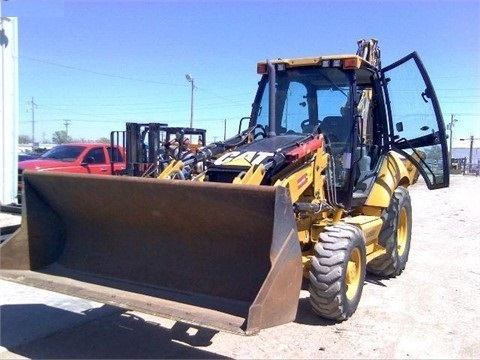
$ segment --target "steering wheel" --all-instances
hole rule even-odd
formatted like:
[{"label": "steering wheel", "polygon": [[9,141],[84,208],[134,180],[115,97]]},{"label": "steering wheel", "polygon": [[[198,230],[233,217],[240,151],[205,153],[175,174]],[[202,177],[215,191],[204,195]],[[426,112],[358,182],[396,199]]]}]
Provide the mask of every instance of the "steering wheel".
[{"label": "steering wheel", "polygon": [[301,122],[301,127],[302,129],[307,126],[307,124],[311,123],[310,122],[310,119],[307,119]]},{"label": "steering wheel", "polygon": [[[305,120],[301,122],[301,128],[303,132],[313,132],[313,130],[320,124],[317,120],[312,126],[310,118]],[[308,131],[305,131],[306,130]]]},{"label": "steering wheel", "polygon": [[257,128],[261,130],[261,132],[259,132],[254,135],[254,139],[256,139],[260,136],[262,136],[262,138],[266,138],[267,137],[267,133],[265,127],[263,125],[259,124],[257,124],[253,130],[252,131],[252,132],[256,130]]}]

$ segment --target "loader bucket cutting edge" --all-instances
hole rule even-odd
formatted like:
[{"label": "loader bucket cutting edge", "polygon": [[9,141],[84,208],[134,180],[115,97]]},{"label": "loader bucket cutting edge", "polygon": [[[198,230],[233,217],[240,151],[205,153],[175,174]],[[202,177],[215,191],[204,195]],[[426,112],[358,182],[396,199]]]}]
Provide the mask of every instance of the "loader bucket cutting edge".
[{"label": "loader bucket cutting edge", "polygon": [[21,228],[0,246],[0,278],[55,291],[221,330],[251,334],[265,328],[292,321],[296,315],[302,276],[301,255],[291,202],[287,189],[281,187],[240,185],[125,177],[24,171],[24,203]]}]

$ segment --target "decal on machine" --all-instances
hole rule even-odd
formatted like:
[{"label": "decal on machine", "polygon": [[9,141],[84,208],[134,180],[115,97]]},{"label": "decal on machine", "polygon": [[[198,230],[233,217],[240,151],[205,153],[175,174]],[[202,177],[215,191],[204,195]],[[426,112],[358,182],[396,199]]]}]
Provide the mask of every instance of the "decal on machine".
[{"label": "decal on machine", "polygon": [[257,165],[267,158],[273,156],[274,154],[270,152],[263,152],[249,151],[245,152],[235,151],[231,151],[233,152],[226,153],[217,159],[214,163],[216,165],[222,165],[228,163],[234,163],[234,165],[245,165],[249,166],[253,165]]},{"label": "decal on machine", "polygon": [[305,185],[308,181],[308,179],[307,174],[303,174],[297,181],[297,189],[301,189],[301,187]]}]

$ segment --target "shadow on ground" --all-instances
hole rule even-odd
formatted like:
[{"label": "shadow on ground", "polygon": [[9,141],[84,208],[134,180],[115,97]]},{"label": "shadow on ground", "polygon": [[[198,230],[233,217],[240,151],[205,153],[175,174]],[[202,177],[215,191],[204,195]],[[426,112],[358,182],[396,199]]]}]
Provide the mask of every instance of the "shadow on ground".
[{"label": "shadow on ground", "polygon": [[[297,313],[295,320],[296,323],[305,325],[324,326],[329,326],[336,325],[340,322],[337,321],[325,319],[314,313],[311,306],[309,296],[300,298],[298,306]],[[388,278],[382,277],[367,273],[364,284],[364,291],[366,290],[365,286],[372,285],[386,287],[389,280]],[[302,290],[308,291],[308,281],[304,280],[302,283]]]},{"label": "shadow on ground", "polygon": [[[11,352],[28,358],[71,359],[101,358],[108,359],[128,358],[133,359],[164,358],[194,358],[223,359],[227,357],[197,348],[210,345],[212,339],[217,332],[213,330],[192,326],[177,321],[171,329],[162,326],[157,323],[150,322],[122,310],[113,311],[111,306],[106,306],[80,314],[40,304],[29,304],[27,305],[5,305],[0,308],[0,345],[6,348]],[[66,324],[74,322],[74,327],[63,326],[52,332],[39,337],[42,333],[42,328],[49,320]]]}]

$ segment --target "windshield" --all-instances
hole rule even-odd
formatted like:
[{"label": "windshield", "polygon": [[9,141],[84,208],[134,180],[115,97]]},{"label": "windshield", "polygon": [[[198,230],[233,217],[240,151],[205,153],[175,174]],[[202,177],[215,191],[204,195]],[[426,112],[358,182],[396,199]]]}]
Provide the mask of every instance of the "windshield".
[{"label": "windshield", "polygon": [[[328,132],[326,124],[335,120],[341,121],[350,97],[351,82],[347,73],[337,68],[302,67],[276,73],[276,134],[307,134],[314,131],[326,119],[324,132]],[[262,125],[267,128],[269,123],[268,104],[269,98],[268,77],[264,76],[260,90],[263,91],[258,107],[254,107],[252,118],[254,123]]]},{"label": "windshield", "polygon": [[85,148],[84,146],[70,145],[60,145],[55,147],[44,153],[41,157],[43,159],[52,159],[69,162],[72,162],[76,160]]}]

